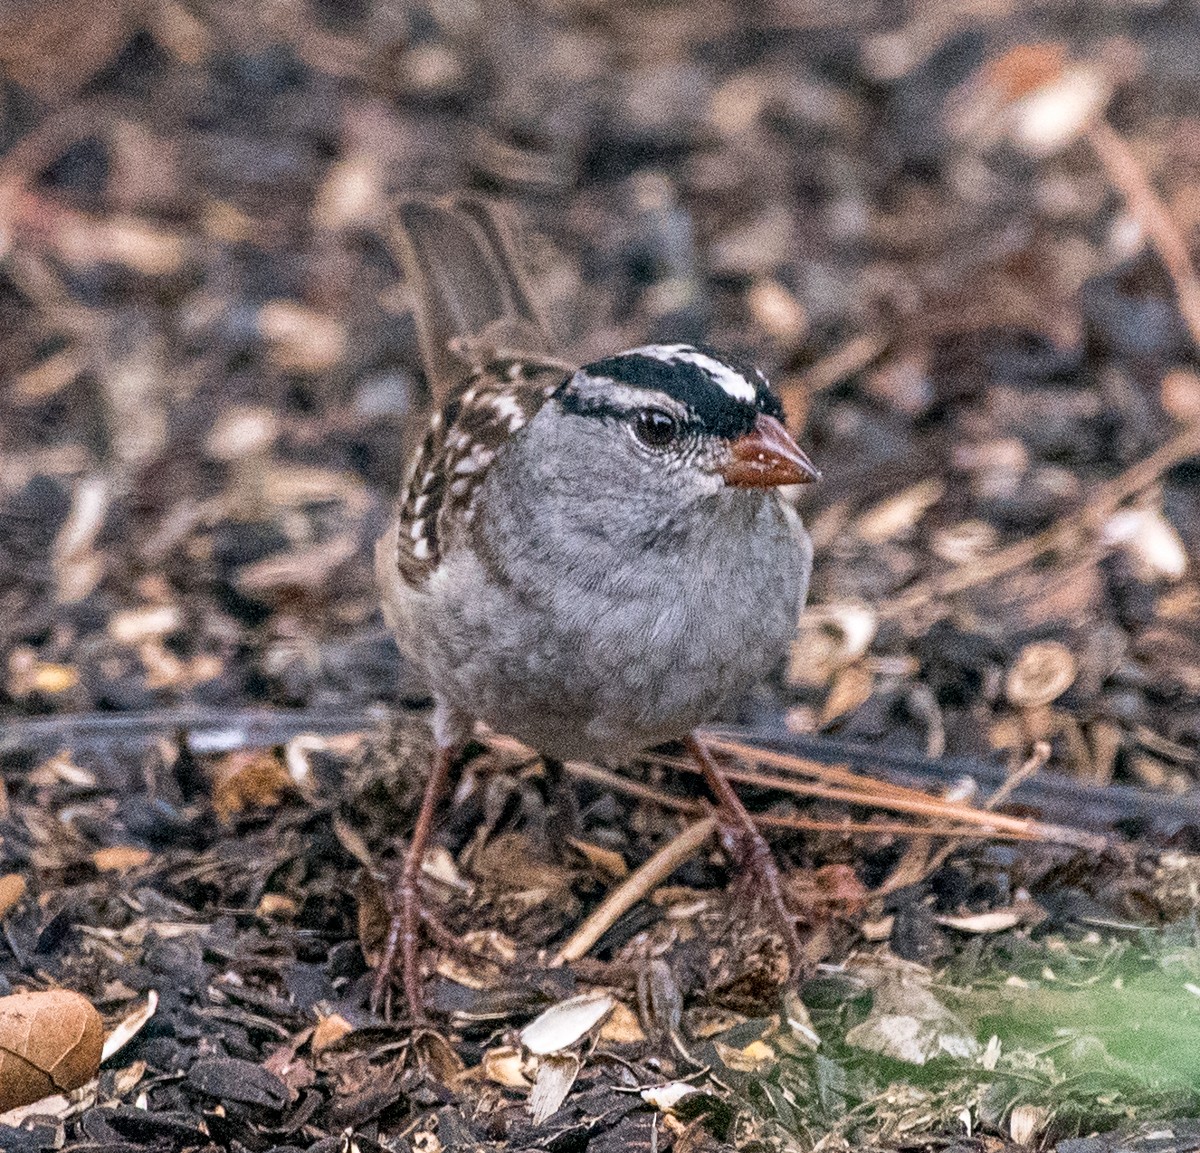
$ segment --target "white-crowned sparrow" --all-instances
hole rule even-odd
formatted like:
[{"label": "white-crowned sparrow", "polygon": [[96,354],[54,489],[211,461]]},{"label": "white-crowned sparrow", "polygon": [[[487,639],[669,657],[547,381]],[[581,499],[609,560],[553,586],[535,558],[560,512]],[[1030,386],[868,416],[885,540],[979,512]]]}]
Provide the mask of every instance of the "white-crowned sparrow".
[{"label": "white-crowned sparrow", "polygon": [[556,759],[622,758],[671,739],[687,739],[728,818],[751,843],[752,864],[766,869],[767,896],[782,910],[777,875],[743,807],[692,729],[723,714],[784,659],[805,598],[813,550],[799,517],[777,487],[814,480],[819,474],[782,425],[782,406],[761,373],[709,350],[683,344],[647,345],[576,368],[548,356],[545,329],[522,281],[507,233],[487,202],[461,197],[451,201],[406,203],[398,211],[395,239],[414,296],[419,336],[436,408],[391,526],[376,548],[385,615],[403,652],[424,672],[435,701],[434,732],[439,751],[397,892],[398,903],[375,988],[376,1007],[388,989],[397,959],[414,1016],[422,1014],[416,949],[421,913],[416,882],[434,811],[456,757],[478,720]]}]

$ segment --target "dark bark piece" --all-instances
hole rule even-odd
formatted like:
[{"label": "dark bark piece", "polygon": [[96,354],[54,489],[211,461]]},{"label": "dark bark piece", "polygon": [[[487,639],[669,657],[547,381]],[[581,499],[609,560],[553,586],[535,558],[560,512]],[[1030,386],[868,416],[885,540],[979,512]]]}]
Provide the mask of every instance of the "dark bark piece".
[{"label": "dark bark piece", "polygon": [[281,1109],[288,1103],[290,1096],[287,1086],[278,1077],[259,1066],[241,1059],[212,1057],[196,1060],[189,1069],[186,1080],[189,1086],[202,1094],[220,1100],[258,1106],[276,1110]]}]

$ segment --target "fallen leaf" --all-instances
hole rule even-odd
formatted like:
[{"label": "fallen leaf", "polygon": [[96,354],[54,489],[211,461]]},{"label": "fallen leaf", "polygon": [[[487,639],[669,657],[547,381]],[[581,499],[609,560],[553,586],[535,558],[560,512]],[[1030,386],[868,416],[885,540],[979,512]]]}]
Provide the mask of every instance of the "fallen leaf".
[{"label": "fallen leaf", "polygon": [[618,1002],[602,1025],[599,1034],[599,1041],[604,1044],[636,1044],[646,1041],[646,1035],[635,1012],[623,1003]]},{"label": "fallen leaf", "polygon": [[614,880],[623,880],[628,874],[628,867],[623,856],[619,853],[580,838],[570,837],[566,839],[570,845],[585,856],[590,864],[599,872]]},{"label": "fallen leaf", "polygon": [[774,1050],[758,1039],[741,1049],[714,1039],[713,1046],[723,1064],[729,1069],[746,1073],[761,1073],[777,1063],[779,1057]]},{"label": "fallen leaf", "polygon": [[875,684],[874,674],[864,664],[855,664],[842,669],[836,674],[821,711],[819,724],[824,726],[856,710],[871,697]]},{"label": "fallen leaf", "polygon": [[238,813],[272,807],[279,804],[284,796],[295,791],[295,785],[279,758],[270,752],[261,750],[239,750],[221,758],[213,767],[213,807],[219,817],[226,822]]},{"label": "fallen leaf", "polygon": [[336,1013],[319,1019],[312,1036],[311,1045],[313,1055],[318,1055],[322,1052],[353,1031],[354,1027],[343,1017]]},{"label": "fallen leaf", "polygon": [[59,989],[14,994],[0,999],[0,1112],[37,1101],[50,1095],[78,1088],[97,1074],[100,1065],[104,1031],[100,1015],[85,997],[67,990]]},{"label": "fallen leaf", "polygon": [[285,920],[294,917],[299,911],[298,903],[293,899],[282,894],[270,893],[265,893],[260,899],[255,911],[256,915],[267,918]]}]

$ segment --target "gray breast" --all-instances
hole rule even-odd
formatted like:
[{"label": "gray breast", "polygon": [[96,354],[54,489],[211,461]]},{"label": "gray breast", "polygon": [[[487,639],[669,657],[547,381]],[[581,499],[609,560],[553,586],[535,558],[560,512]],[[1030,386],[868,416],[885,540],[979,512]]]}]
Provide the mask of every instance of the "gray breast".
[{"label": "gray breast", "polygon": [[460,719],[478,719],[558,758],[619,757],[685,733],[727,711],[786,654],[806,589],[812,547],[797,515],[772,492],[719,488],[692,496],[682,510],[677,481],[656,489],[651,478],[638,483],[633,501],[624,474],[607,478],[604,452],[587,461],[520,438],[484,483],[469,539],[450,551],[421,598],[420,656],[436,696]]}]

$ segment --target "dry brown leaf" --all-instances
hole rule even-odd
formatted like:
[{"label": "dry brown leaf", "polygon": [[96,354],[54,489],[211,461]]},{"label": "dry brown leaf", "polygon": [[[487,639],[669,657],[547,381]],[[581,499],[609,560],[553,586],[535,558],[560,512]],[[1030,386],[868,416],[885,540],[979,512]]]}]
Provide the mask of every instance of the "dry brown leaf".
[{"label": "dry brown leaf", "polygon": [[435,1079],[438,1083],[451,1089],[461,1083],[467,1071],[465,1063],[457,1051],[447,1038],[432,1030],[419,1030],[414,1036],[414,1052],[421,1070]]},{"label": "dry brown leaf", "polygon": [[283,764],[273,753],[261,750],[239,750],[221,758],[213,767],[213,808],[222,820],[228,820],[234,815],[243,811],[267,808],[277,805],[285,795],[295,792],[295,785]]},{"label": "dry brown leaf", "polygon": [[338,815],[334,814],[332,821],[333,831],[340,845],[356,859],[360,864],[369,869],[374,866],[374,861],[369,848],[359,833]]},{"label": "dry brown leaf", "polygon": [[288,1042],[278,1046],[263,1063],[263,1068],[281,1079],[288,1088],[291,1100],[296,1102],[301,1091],[311,1087],[317,1081],[317,1074],[310,1061],[298,1055],[301,1048],[310,1044],[315,1031],[315,1026],[309,1026],[291,1037]]},{"label": "dry brown leaf", "polygon": [[639,1021],[636,1013],[622,1002],[617,1002],[611,1014],[603,1023],[598,1035],[601,1044],[638,1044],[646,1041],[646,1034]]},{"label": "dry brown leaf", "polygon": [[722,1062],[727,1068],[744,1073],[761,1073],[778,1063],[778,1054],[769,1046],[760,1040],[755,1040],[743,1048],[735,1047],[714,1039],[713,1045]]},{"label": "dry brown leaf", "polygon": [[280,435],[280,422],[277,414],[266,406],[235,405],[218,415],[205,442],[205,450],[213,459],[229,462],[249,456],[270,452]]},{"label": "dry brown leaf", "polygon": [[60,989],[14,994],[0,999],[0,1112],[37,1101],[49,1095],[78,1088],[97,1074],[100,1065],[104,1031],[100,1016],[87,999],[75,992]]},{"label": "dry brown leaf", "polygon": [[848,666],[837,673],[821,711],[820,724],[824,726],[841,717],[853,712],[869,699],[874,688],[874,674],[862,663]]},{"label": "dry brown leaf", "polygon": [[792,649],[788,675],[789,682],[797,686],[816,687],[828,684],[838,670],[857,661],[867,653],[878,627],[877,614],[867,606],[845,603],[818,606],[805,612],[799,622],[797,639]]},{"label": "dry brown leaf", "polygon": [[333,573],[357,553],[357,541],[349,534],[344,534],[318,544],[274,555],[244,566],[237,574],[236,587],[245,594],[261,596],[281,588],[316,589],[328,583]]},{"label": "dry brown leaf", "polygon": [[660,1112],[671,1113],[680,1101],[699,1092],[694,1086],[681,1082],[676,1081],[660,1086],[654,1086],[640,1091],[641,1098]]},{"label": "dry brown leaf", "polygon": [[292,918],[299,912],[298,903],[293,899],[282,894],[266,893],[261,898],[255,910],[256,915],[261,917],[285,920]]},{"label": "dry brown leaf", "polygon": [[6,916],[23,898],[27,889],[27,882],[22,875],[13,873],[0,877],[0,918]]},{"label": "dry brown leaf", "polygon": [[93,545],[107,518],[111,497],[109,480],[98,476],[84,476],[76,482],[70,512],[57,533],[51,552],[52,569],[55,577],[56,597],[60,604],[74,604],[84,599],[101,579],[106,561],[103,554],[94,549]]},{"label": "dry brown leaf", "polygon": [[895,915],[886,915],[879,918],[862,922],[859,928],[860,934],[865,941],[876,943],[890,940],[895,923]]},{"label": "dry brown leaf", "polygon": [[599,872],[612,879],[623,880],[630,872],[623,856],[617,852],[580,838],[568,837],[568,843],[587,858],[588,862]]}]

